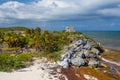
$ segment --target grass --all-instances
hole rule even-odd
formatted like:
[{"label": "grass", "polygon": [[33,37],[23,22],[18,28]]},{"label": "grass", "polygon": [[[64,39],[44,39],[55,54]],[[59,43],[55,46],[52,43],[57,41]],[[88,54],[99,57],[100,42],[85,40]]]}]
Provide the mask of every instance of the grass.
[{"label": "grass", "polygon": [[13,71],[11,70],[22,68],[27,66],[28,65],[24,62],[32,61],[32,56],[33,55],[29,54],[25,53],[27,54],[19,54],[15,55],[7,54],[0,54],[0,71]]},{"label": "grass", "polygon": [[[30,65],[31,63],[28,62],[32,62],[32,58],[35,57],[40,58],[44,56],[45,58],[44,53],[45,52],[40,52],[38,53],[27,53],[19,54],[15,54],[5,53],[7,54],[3,53],[5,54],[0,54],[0,71],[4,71],[7,72],[18,69],[23,68]],[[61,52],[55,52],[47,54],[47,57],[49,60],[56,61],[60,59],[59,55],[60,57]]]},{"label": "grass", "polygon": [[56,61],[60,60],[60,57],[61,51],[57,52],[49,53],[47,56],[48,58],[54,60],[52,61]]},{"label": "grass", "polygon": [[25,54],[20,54],[16,55],[16,59],[19,61],[22,61],[27,62],[28,61],[32,61],[32,54],[30,53],[23,53]]},{"label": "grass", "polygon": [[49,60],[56,61],[60,60],[61,51],[58,51],[46,54],[45,53],[44,51],[40,51],[42,52],[32,53],[33,58],[34,57],[40,58],[45,57],[49,59]]}]

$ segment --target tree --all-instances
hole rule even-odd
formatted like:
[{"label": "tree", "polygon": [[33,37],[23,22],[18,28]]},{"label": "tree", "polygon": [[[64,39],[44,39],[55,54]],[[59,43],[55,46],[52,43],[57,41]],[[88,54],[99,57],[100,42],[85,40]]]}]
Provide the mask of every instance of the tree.
[{"label": "tree", "polygon": [[35,34],[40,35],[41,31],[41,28],[40,27],[36,27],[35,30]]},{"label": "tree", "polygon": [[40,51],[41,50],[42,42],[42,41],[39,35],[35,35],[33,39],[34,39],[34,46],[36,50],[36,51]]},{"label": "tree", "polygon": [[25,39],[22,35],[11,32],[10,32],[6,34],[4,38],[4,41],[7,43],[10,48],[13,47],[24,47],[25,43],[26,45],[26,40]]},{"label": "tree", "polygon": [[4,40],[3,37],[4,39],[4,33],[0,32],[0,44],[1,46]]},{"label": "tree", "polygon": [[25,33],[26,36],[30,36],[31,34],[31,30],[30,29],[26,29],[25,32]]}]

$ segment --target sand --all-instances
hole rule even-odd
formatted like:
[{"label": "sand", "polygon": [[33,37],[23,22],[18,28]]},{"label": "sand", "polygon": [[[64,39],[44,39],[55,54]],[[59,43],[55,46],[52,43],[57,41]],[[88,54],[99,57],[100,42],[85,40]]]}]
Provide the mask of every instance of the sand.
[{"label": "sand", "polygon": [[68,79],[64,76],[65,75],[60,74],[60,69],[55,67],[57,67],[57,65],[56,64],[48,62],[47,63],[43,62],[41,62],[41,60],[36,59],[34,62],[34,64],[27,68],[19,69],[19,70],[7,73],[8,72],[0,72],[0,80],[60,80],[60,77],[62,77],[66,80]]}]

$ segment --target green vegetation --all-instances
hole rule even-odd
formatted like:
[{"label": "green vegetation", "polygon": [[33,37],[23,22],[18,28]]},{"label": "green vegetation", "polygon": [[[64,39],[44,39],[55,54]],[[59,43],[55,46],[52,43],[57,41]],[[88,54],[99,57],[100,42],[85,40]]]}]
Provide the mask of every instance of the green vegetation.
[{"label": "green vegetation", "polygon": [[[18,69],[23,68],[30,65],[32,62],[32,58],[35,57],[46,57],[50,60],[52,61],[56,61],[60,59],[61,50],[62,50],[65,45],[68,45],[75,40],[76,40],[80,39],[84,37],[95,42],[95,43],[97,42],[88,36],[79,32],[68,32],[62,31],[60,32],[56,31],[50,32],[46,30],[42,32],[40,27],[33,28],[31,29],[23,27],[12,27],[10,28],[0,28],[0,71],[10,71]],[[108,77],[109,74],[105,73],[107,74],[102,73],[98,70],[92,69],[88,67],[86,68],[84,67],[77,70],[77,72],[78,74],[83,73],[91,75],[96,77],[100,79],[98,80],[115,80],[111,77]],[[108,59],[116,60],[117,61],[120,57],[119,52],[115,54],[110,54],[106,53],[101,56],[103,56]],[[108,68],[107,66],[103,64],[104,67],[106,67],[105,70]],[[109,53],[111,53],[110,51]]]},{"label": "green vegetation", "polygon": [[[97,42],[88,36],[79,32],[68,32],[62,31],[60,32],[56,31],[50,32],[46,30],[42,32],[40,27],[33,28],[31,29],[23,27],[11,27],[9,28],[0,28],[0,71],[10,71],[22,68],[30,65],[33,57],[47,57],[48,59],[56,61],[60,59],[61,50],[62,50],[65,45],[69,45],[72,41],[83,38],[81,36],[85,37],[86,38],[95,42],[95,43]],[[97,77],[100,80],[115,80],[111,77],[108,77],[107,73],[102,73],[98,70],[92,69],[88,67],[84,67],[82,68],[78,68],[80,69],[76,70],[78,74],[84,73],[87,74]],[[110,54],[106,53],[101,56],[105,57],[107,59],[117,60],[120,59],[120,57],[119,52],[115,54]],[[107,66],[103,64],[104,67],[106,67],[105,69],[106,71]],[[109,53],[111,53],[110,51]]]},{"label": "green vegetation", "polygon": [[16,59],[19,61],[22,61],[27,62],[28,61],[32,61],[32,54],[30,53],[23,53],[25,54],[20,54],[16,55]]},{"label": "green vegetation", "polygon": [[14,27],[4,28],[0,28],[0,32],[13,31],[23,31],[29,28],[18,26]]},{"label": "green vegetation", "polygon": [[[4,29],[7,31],[3,32],[0,32],[0,45],[2,45],[4,49],[5,48],[29,48],[36,49],[36,52],[44,51],[44,53],[45,57],[48,53],[52,53],[58,51],[59,51],[64,47],[62,46],[67,45],[71,42],[78,36],[80,35],[78,34],[82,34],[78,32],[74,32],[72,33],[71,31],[71,33],[63,31],[61,32],[56,31],[50,32],[46,30],[41,32],[41,29],[38,27],[37,27],[34,29],[29,29],[22,27],[18,28],[20,27],[15,27],[13,28],[8,28]],[[14,31],[10,31],[10,32],[8,31],[9,29],[12,30],[14,29]],[[22,31],[17,31],[20,30]]]},{"label": "green vegetation", "polygon": [[32,60],[32,55],[30,54],[21,54],[17,55],[7,54],[0,54],[0,71],[11,71],[13,69],[17,69],[22,68],[26,66],[28,65],[24,62],[28,62]]},{"label": "green vegetation", "polygon": [[[41,56],[47,57],[55,61],[59,60],[59,57],[64,46],[70,44],[73,40],[77,39],[81,39],[80,34],[83,34],[79,32],[68,32],[62,31],[60,32],[56,31],[50,32],[46,30],[45,31],[41,31],[41,28],[39,27],[28,29],[30,28],[20,27],[11,27],[9,28],[0,28],[0,53],[10,53],[8,54],[0,54],[0,71],[6,71],[12,69],[17,69],[23,67],[25,67],[25,64],[23,64],[27,61],[31,61],[32,56],[37,57],[43,57]],[[16,56],[11,56],[10,54],[14,54]],[[26,53],[31,53],[29,54],[24,54]],[[23,54],[18,54],[21,53]],[[32,54],[33,53],[35,54]]]},{"label": "green vegetation", "polygon": [[46,56],[50,59],[54,59],[52,60],[56,61],[60,60],[60,56],[61,52],[53,52],[55,53],[51,53]]}]

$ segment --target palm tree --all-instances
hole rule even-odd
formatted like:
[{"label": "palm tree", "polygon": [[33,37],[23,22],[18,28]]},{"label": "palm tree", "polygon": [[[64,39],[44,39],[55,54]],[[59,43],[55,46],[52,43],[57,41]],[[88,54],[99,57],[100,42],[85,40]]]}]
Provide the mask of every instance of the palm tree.
[{"label": "palm tree", "polygon": [[41,28],[40,27],[36,27],[34,31],[35,31],[35,34],[40,35],[41,32]]},{"label": "palm tree", "polygon": [[0,44],[1,46],[4,40],[4,33],[0,32]]}]

